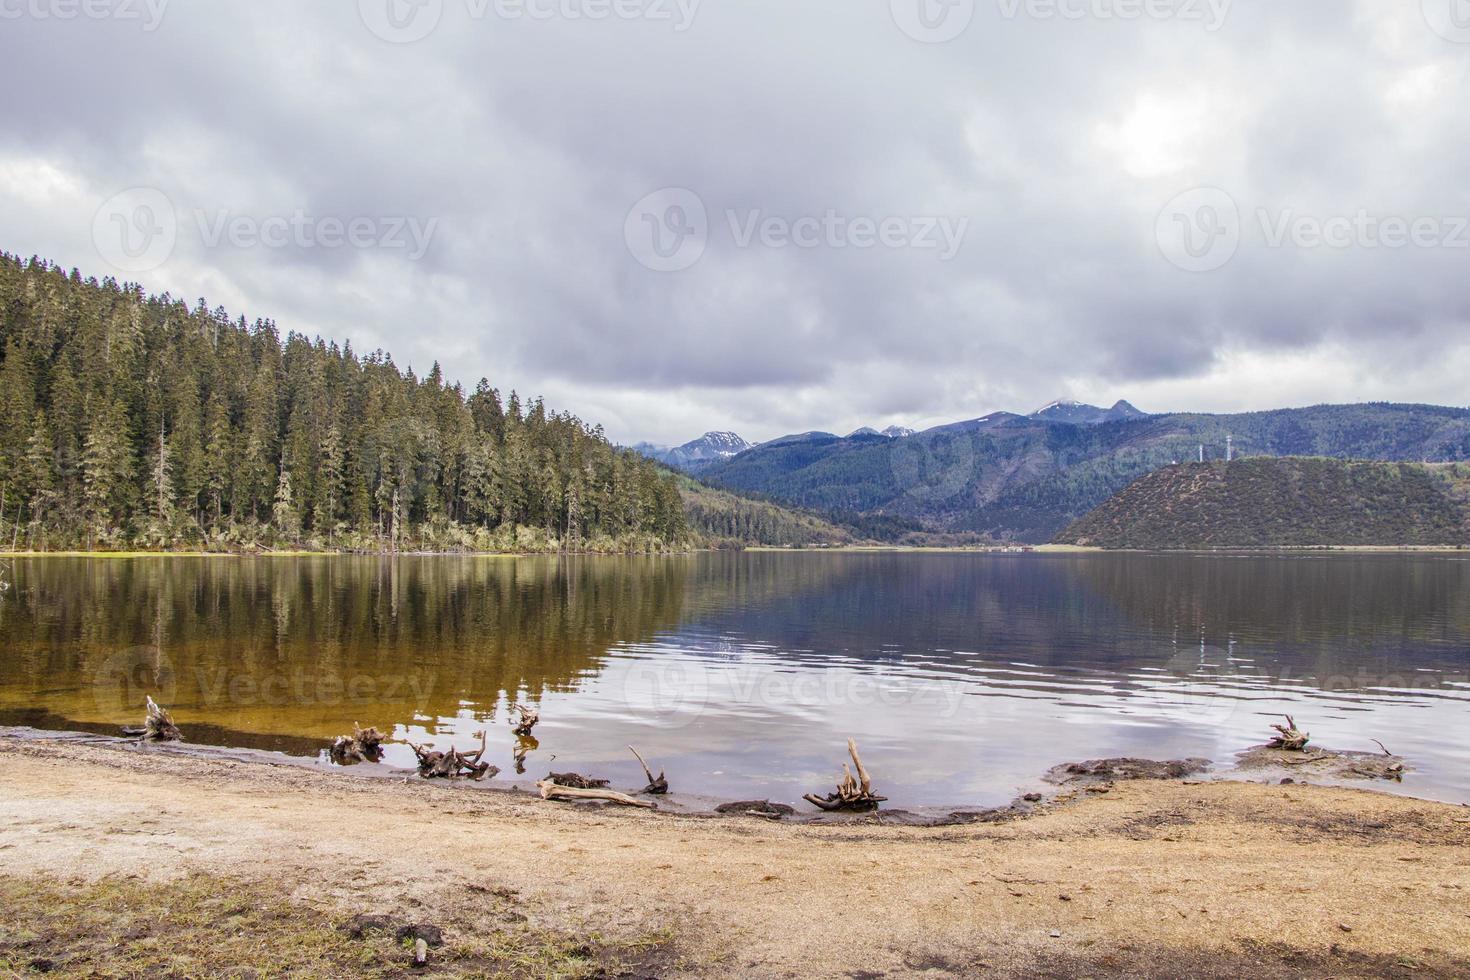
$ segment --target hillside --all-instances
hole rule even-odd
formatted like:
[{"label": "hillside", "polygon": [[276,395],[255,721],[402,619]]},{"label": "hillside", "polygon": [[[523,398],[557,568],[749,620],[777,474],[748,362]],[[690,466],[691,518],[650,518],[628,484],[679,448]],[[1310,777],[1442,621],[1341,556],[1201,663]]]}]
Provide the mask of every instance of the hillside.
[{"label": "hillside", "polygon": [[1422,405],[1364,404],[1291,409],[1232,415],[1162,414],[1078,424],[1002,413],[925,431],[902,439],[844,438],[822,433],[764,444],[702,471],[702,480],[738,492],[757,494],[819,512],[847,512],[917,520],[930,530],[1032,542],[1049,541],[1069,524],[1146,473],[1197,456],[1201,442],[1210,455],[1223,455],[1227,436],[1233,436],[1238,453],[1256,456],[1315,456],[1393,461],[1458,461],[1470,459],[1470,410]]},{"label": "hillside", "polygon": [[1226,547],[1322,546],[1435,546],[1470,544],[1470,515],[1462,492],[1470,467],[1351,461],[1317,458],[1250,458],[1230,462],[1192,463],[1166,467],[1146,475],[1078,521],[1056,538],[1058,543],[1129,549],[1202,549]]},{"label": "hillside", "polygon": [[470,394],[444,379],[437,364],[421,379],[380,351],[360,357],[348,346],[289,332],[283,339],[272,321],[246,321],[106,279],[100,282],[40,261],[0,254],[0,506],[5,543],[35,548],[282,548],[543,550],[553,548],[644,550],[683,545],[688,533],[675,479],[653,462],[611,446],[598,429],[511,391],[506,397],[484,380]]},{"label": "hillside", "polygon": [[859,538],[851,531],[833,524],[815,515],[762,501],[749,499],[703,485],[689,478],[680,478],[680,488],[690,529],[704,538],[704,543],[714,547],[736,547],[750,545],[772,547],[800,547],[854,544]]}]

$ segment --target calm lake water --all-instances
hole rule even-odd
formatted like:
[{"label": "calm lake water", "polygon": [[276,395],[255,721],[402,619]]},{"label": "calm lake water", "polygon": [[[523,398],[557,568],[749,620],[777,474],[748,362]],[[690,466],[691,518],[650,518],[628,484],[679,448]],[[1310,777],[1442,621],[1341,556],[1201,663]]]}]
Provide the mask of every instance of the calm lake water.
[{"label": "calm lake water", "polygon": [[[140,720],[145,692],[170,706],[189,740],[314,757],[356,721],[392,731],[395,738],[472,745],[474,731],[489,728],[492,761],[513,777],[508,702],[535,701],[543,716],[526,776],[573,769],[641,787],[641,772],[624,747],[632,743],[684,793],[791,801],[834,784],[848,735],[857,737],[878,788],[898,807],[1005,803],[1057,762],[1111,756],[1231,758],[1264,738],[1273,717],[1289,711],[1323,746],[1372,750],[1375,736],[1417,767],[1397,791],[1470,803],[1470,559],[1430,555],[1212,556],[748,553],[652,558],[413,557],[45,559],[15,561],[14,586],[0,601],[0,723],[109,732]],[[411,765],[411,750],[393,744],[389,764]]]}]

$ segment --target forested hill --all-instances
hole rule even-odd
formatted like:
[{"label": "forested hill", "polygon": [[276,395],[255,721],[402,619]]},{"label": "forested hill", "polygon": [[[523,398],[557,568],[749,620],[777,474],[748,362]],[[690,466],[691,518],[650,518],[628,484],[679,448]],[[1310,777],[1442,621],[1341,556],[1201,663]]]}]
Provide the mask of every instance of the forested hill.
[{"label": "forested hill", "polygon": [[681,488],[691,529],[700,534],[706,543],[717,548],[741,547],[749,545],[776,547],[840,546],[862,542],[863,538],[852,528],[840,527],[817,515],[739,496],[706,486],[688,477],[681,477]]},{"label": "forested hill", "polygon": [[597,428],[481,382],[472,395],[444,381],[437,363],[422,380],[381,353],[359,356],[348,347],[292,333],[282,339],[273,323],[240,319],[107,280],[84,279],[40,261],[0,254],[0,521],[8,547],[155,547],[541,550],[554,547],[651,550],[685,543],[688,531],[675,477],[634,453],[613,448]]},{"label": "forested hill", "polygon": [[1143,477],[1064,531],[1057,542],[1111,548],[1152,549],[1191,549],[1292,546],[1437,546],[1470,544],[1465,488],[1470,482],[1470,465],[1452,464],[1435,466],[1309,458],[1253,458],[1233,461],[1169,466]]}]

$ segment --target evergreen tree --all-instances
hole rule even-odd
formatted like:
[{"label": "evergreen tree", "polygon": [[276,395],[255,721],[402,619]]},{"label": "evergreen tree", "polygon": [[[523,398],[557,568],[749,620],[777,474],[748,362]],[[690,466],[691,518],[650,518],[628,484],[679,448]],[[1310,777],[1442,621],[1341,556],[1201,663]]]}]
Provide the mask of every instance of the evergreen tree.
[{"label": "evergreen tree", "polygon": [[152,456],[147,488],[148,505],[151,509],[152,524],[161,543],[167,543],[174,520],[173,478],[172,473],[173,467],[167,433],[160,428],[156,446]]},{"label": "evergreen tree", "polygon": [[300,519],[294,504],[290,475],[286,468],[282,466],[274,495],[272,511],[273,522],[277,531],[287,540],[294,542],[298,539],[300,532]]},{"label": "evergreen tree", "polygon": [[34,417],[31,434],[28,440],[24,470],[26,478],[25,492],[29,495],[31,517],[34,523],[42,524],[52,515],[57,499],[57,483],[55,451],[50,430],[44,411],[38,411]]},{"label": "evergreen tree", "polygon": [[333,423],[327,426],[320,445],[321,468],[319,483],[320,502],[316,510],[318,530],[325,530],[330,541],[337,524],[340,500],[345,471],[341,434],[337,425]]},{"label": "evergreen tree", "polygon": [[132,503],[129,487],[133,474],[126,417],[120,405],[108,400],[91,421],[84,443],[82,463],[85,512],[89,537],[107,539],[124,533]]}]

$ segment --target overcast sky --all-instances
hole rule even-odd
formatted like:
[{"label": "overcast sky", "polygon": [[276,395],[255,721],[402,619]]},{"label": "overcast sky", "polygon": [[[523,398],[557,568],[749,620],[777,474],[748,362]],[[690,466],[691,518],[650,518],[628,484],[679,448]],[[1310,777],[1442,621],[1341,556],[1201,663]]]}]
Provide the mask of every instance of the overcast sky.
[{"label": "overcast sky", "polygon": [[0,248],[144,285],[391,354],[423,373],[435,359],[469,387],[482,375],[604,424],[614,440],[679,442],[718,427],[761,440],[792,431],[943,422],[1070,397],[1107,403],[1126,397],[1145,410],[1234,410],[1373,399],[1465,404],[1470,365],[1470,3],[1465,0],[825,0],[0,0]]}]

